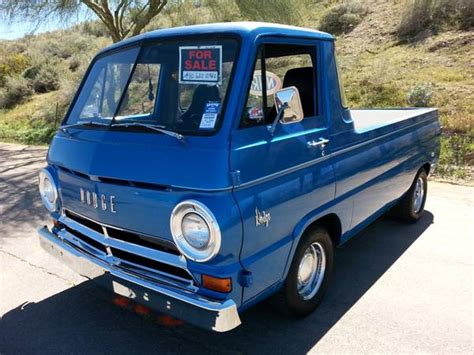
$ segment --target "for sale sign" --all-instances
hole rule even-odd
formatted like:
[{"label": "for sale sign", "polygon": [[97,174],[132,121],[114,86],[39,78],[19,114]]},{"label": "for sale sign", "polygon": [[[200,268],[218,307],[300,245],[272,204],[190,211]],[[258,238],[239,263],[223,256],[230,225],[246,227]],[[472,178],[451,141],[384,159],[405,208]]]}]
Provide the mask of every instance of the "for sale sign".
[{"label": "for sale sign", "polygon": [[221,84],[222,68],[222,46],[218,45],[213,46],[187,46],[179,47],[179,83],[184,84]]}]

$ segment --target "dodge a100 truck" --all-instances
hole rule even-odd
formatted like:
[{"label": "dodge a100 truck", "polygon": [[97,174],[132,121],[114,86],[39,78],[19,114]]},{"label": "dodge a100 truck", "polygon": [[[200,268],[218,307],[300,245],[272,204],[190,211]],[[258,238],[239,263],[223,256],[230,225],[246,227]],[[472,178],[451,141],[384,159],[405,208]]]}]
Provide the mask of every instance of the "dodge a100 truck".
[{"label": "dodge a100 truck", "polygon": [[42,247],[82,275],[135,302],[204,328],[221,332],[231,330],[241,324],[239,313],[270,296],[284,312],[304,317],[319,305],[330,281],[335,249],[387,211],[407,222],[416,222],[423,214],[427,191],[427,177],[438,159],[440,128],[437,109],[423,108],[349,110],[346,103],[336,61],[334,36],[314,30],[264,23],[226,23],[164,29],[133,37],[102,50],[93,60],[49,149],[46,168],[39,173],[39,188],[42,200],[54,221],[38,231]]}]

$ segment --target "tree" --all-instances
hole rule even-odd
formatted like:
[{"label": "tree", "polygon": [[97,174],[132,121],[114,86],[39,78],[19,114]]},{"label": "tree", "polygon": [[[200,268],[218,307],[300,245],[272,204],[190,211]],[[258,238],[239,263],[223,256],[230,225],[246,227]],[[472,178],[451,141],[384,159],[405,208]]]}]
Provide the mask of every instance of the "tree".
[{"label": "tree", "polygon": [[94,13],[105,26],[114,43],[130,36],[138,35],[152,19],[160,13],[168,2],[167,0],[38,0],[34,1],[30,0],[0,0],[0,12],[4,13],[11,21],[23,21],[27,19],[37,23],[41,23],[48,20],[67,19],[71,16],[80,13],[82,5],[86,7]]}]

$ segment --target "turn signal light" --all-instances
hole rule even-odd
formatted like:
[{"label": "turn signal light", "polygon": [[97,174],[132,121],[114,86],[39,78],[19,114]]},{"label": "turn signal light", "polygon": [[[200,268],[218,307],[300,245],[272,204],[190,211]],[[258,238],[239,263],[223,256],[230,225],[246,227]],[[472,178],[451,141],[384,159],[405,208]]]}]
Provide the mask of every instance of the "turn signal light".
[{"label": "turn signal light", "polygon": [[231,278],[217,278],[212,276],[206,275],[202,275],[202,285],[203,287],[214,291],[226,293],[231,292],[232,288],[232,282]]}]

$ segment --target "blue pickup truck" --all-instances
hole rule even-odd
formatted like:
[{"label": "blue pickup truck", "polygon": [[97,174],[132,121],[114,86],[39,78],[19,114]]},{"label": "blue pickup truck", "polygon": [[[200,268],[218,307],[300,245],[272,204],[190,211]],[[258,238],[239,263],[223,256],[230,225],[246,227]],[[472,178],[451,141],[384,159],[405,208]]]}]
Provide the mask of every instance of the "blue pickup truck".
[{"label": "blue pickup truck", "polygon": [[425,108],[350,110],[346,103],[336,61],[334,36],[314,30],[264,23],[227,23],[165,29],[140,35],[105,48],[93,60],[49,149],[46,168],[39,173],[40,195],[54,222],[38,230],[42,247],[82,275],[125,297],[203,328],[224,332],[240,325],[239,312],[271,296],[275,305],[284,312],[304,317],[318,306],[330,282],[335,249],[383,214],[389,212],[409,224],[421,219],[427,194],[427,177],[438,159],[440,130],[437,109]]}]

